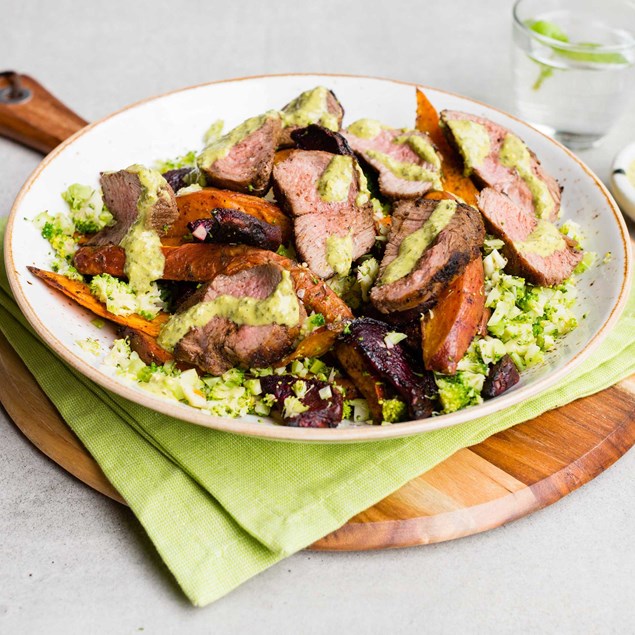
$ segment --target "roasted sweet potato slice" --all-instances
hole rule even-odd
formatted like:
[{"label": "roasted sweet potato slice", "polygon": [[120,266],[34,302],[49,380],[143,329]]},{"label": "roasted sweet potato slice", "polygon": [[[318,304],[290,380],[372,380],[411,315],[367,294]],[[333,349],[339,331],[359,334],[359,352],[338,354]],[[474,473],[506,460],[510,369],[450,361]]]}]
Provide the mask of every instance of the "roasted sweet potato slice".
[{"label": "roasted sweet potato slice", "polygon": [[286,365],[294,360],[309,357],[320,357],[330,350],[334,344],[339,334],[344,327],[345,322],[341,322],[321,327],[310,334],[299,343],[295,350],[282,360],[280,365]]},{"label": "roasted sweet potato slice", "polygon": [[476,206],[478,191],[470,179],[463,174],[463,169],[461,160],[457,153],[449,144],[439,125],[439,116],[436,110],[421,90],[417,89],[416,93],[417,103],[416,129],[425,132],[429,135],[442,157],[442,183],[445,190],[454,194],[470,205]]},{"label": "roasted sweet potato slice", "polygon": [[177,219],[168,229],[161,242],[166,245],[179,245],[183,243],[185,236],[189,235],[188,223],[203,218],[209,217],[211,210],[218,208],[235,209],[251,215],[267,223],[280,227],[283,243],[288,243],[292,235],[292,221],[275,205],[261,198],[232,191],[210,188],[205,188],[196,192],[180,196],[176,198],[179,215]]},{"label": "roasted sweet potato slice", "polygon": [[465,271],[450,284],[442,293],[437,304],[429,315],[426,315],[422,323],[422,338],[423,358],[426,369],[450,375],[455,374],[458,362],[462,358],[481,325],[484,309],[484,273],[482,259],[478,257],[469,263]]},{"label": "roasted sweet potato slice", "polygon": [[281,162],[285,160],[289,157],[290,153],[294,151],[297,148],[292,147],[283,149],[277,151],[274,156],[274,165]]},{"label": "roasted sweet potato slice", "polygon": [[72,280],[60,274],[39,269],[35,267],[28,267],[29,271],[38,277],[51,287],[60,291],[80,305],[88,309],[97,315],[115,323],[130,327],[134,329],[155,337],[157,336],[162,326],[169,318],[168,313],[161,313],[150,321],[136,314],[125,316],[115,315],[107,310],[105,304],[101,302],[91,294],[88,285],[82,282]]},{"label": "roasted sweet potato slice", "polygon": [[[351,310],[329,287],[306,267],[302,267],[293,261],[270,251],[238,245],[234,246],[207,244],[187,244],[178,247],[166,246],[162,249],[165,257],[164,279],[196,282],[210,280],[221,272],[229,275],[256,266],[273,262],[285,268],[290,272],[303,303],[309,311],[323,314],[328,323],[352,318]],[[80,273],[87,275],[96,275],[104,272],[117,277],[124,277],[125,253],[121,247],[110,245],[102,247],[82,247],[75,254],[74,264]]]},{"label": "roasted sweet potato slice", "polygon": [[172,354],[159,346],[155,337],[149,335],[143,332],[127,326],[122,325],[116,330],[119,337],[127,339],[132,350],[136,352],[144,363],[149,365],[153,363],[159,365],[161,365],[174,360]]}]

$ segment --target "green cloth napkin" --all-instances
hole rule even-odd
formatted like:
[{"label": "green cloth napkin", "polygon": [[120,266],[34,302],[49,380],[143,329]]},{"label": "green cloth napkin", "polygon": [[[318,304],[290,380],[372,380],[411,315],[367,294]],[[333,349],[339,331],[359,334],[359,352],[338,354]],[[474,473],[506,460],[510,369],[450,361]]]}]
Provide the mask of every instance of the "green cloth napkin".
[{"label": "green cloth napkin", "polygon": [[[142,407],[106,391],[65,365],[37,338],[12,300],[3,263],[0,269],[0,328],[67,422],[133,510],[190,601],[198,607],[210,603],[254,575],[343,525],[346,521],[461,449],[480,442],[493,434],[573,400],[604,389],[635,371],[635,296],[632,292],[624,315],[593,357],[546,393],[502,412],[451,428],[402,439],[353,444],[304,444],[263,440],[215,431],[180,421]],[[4,232],[4,224],[0,222],[0,238]]]}]

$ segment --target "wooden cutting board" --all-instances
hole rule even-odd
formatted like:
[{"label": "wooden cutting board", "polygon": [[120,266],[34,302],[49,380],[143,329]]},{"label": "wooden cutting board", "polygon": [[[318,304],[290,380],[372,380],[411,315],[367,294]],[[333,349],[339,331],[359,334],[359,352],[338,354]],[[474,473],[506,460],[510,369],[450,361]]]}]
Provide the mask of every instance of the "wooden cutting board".
[{"label": "wooden cutting board", "polygon": [[[494,528],[551,504],[594,478],[622,456],[635,442],[635,375],[629,379],[600,393],[577,401],[493,436],[478,445],[459,451],[435,468],[411,481],[399,490],[352,519],[343,527],[315,543],[311,548],[321,550],[362,550],[419,545],[454,539]],[[60,466],[96,490],[120,502],[125,503],[107,480],[96,463],[68,427],[4,337],[0,336],[0,399],[10,417],[31,442]]]}]

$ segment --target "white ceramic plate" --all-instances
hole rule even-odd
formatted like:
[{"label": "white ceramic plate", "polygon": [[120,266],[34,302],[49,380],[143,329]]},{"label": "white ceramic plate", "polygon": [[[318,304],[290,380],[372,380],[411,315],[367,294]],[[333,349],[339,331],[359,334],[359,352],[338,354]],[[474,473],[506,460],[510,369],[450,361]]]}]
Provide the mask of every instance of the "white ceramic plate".
[{"label": "white ceramic plate", "polygon": [[12,289],[23,312],[44,341],[63,359],[102,386],[134,402],[193,423],[232,432],[279,439],[313,441],[360,441],[399,437],[455,425],[517,404],[548,388],[588,357],[615,323],[626,300],[630,279],[630,245],[627,232],[617,206],[597,177],[563,146],[510,115],[469,99],[426,87],[426,94],[438,109],[449,108],[485,116],[505,126],[523,138],[564,188],[562,217],[576,219],[588,234],[587,248],[602,254],[612,252],[610,263],[590,269],[579,281],[579,328],[565,337],[544,364],[522,374],[521,382],[507,393],[491,401],[452,414],[386,426],[345,426],[334,429],[288,428],[250,416],[240,420],[214,417],[192,407],[157,397],[104,372],[99,359],[81,350],[76,342],[87,337],[98,338],[106,347],[112,340],[115,332],[91,325],[91,314],[44,285],[27,271],[28,264],[46,268],[50,260],[49,247],[30,220],[43,210],[55,211],[64,209],[60,194],[73,182],[97,185],[100,170],[118,169],[134,163],[151,164],[157,159],[171,157],[200,147],[203,134],[212,120],[225,119],[226,130],[255,114],[282,106],[303,90],[322,84],[332,88],[346,109],[345,124],[361,117],[375,118],[394,127],[413,127],[415,115],[415,85],[387,80],[352,76],[288,75],[259,77],[220,82],[185,89],[137,103],[83,129],[51,153],[26,182],[14,204],[8,226],[5,245],[6,262]]}]

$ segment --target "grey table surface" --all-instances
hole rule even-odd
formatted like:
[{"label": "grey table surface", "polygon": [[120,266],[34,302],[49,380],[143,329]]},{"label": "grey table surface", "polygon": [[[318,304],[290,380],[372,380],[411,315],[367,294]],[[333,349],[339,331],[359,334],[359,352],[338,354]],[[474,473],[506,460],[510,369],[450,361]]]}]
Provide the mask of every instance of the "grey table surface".
[{"label": "grey table surface", "polygon": [[[337,554],[299,553],[253,579],[206,609],[190,607],[131,512],[74,479],[36,450],[0,410],[0,633],[241,633],[401,632],[522,633],[635,633],[635,504],[635,452],[631,452],[594,481],[547,509],[488,533],[437,545],[382,552]],[[0,66],[32,74],[87,120],[97,119],[128,103],[183,86],[235,76],[299,71],[365,74],[413,81],[455,91],[507,109],[512,108],[509,69],[511,2],[504,0],[355,1],[183,2],[111,0],[97,4],[78,0],[37,1],[1,0]],[[21,185],[41,158],[35,153],[0,138],[0,211],[7,212]],[[623,117],[601,147],[580,155],[606,181],[612,157],[621,146],[634,139],[635,111]]]}]

